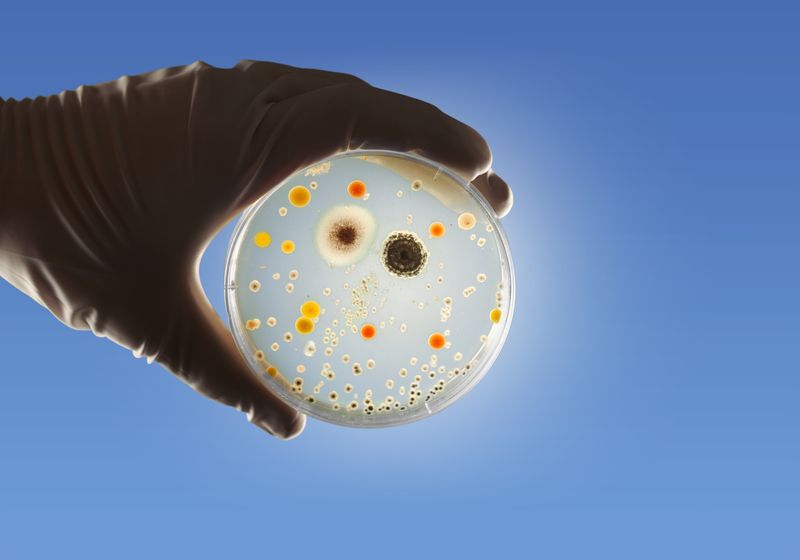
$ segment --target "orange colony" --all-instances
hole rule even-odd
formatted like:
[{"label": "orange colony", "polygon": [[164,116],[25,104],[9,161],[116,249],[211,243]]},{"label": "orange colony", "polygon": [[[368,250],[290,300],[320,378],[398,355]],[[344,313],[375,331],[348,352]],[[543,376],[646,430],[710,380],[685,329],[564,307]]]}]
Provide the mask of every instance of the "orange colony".
[{"label": "orange colony", "polygon": [[305,187],[300,185],[294,187],[289,191],[288,196],[289,201],[293,206],[298,207],[304,207],[310,202],[311,198],[311,194],[309,190]]},{"label": "orange colony", "polygon": [[428,342],[429,346],[434,349],[440,349],[444,347],[446,342],[445,336],[442,334],[437,332],[430,335]]},{"label": "orange colony", "polygon": [[374,338],[377,332],[377,331],[374,325],[367,323],[361,327],[361,335],[363,338],[368,340]]},{"label": "orange colony", "polygon": [[301,316],[296,320],[295,327],[298,333],[303,334],[308,334],[314,331],[314,324],[313,320],[305,316]]},{"label": "orange colony", "polygon": [[281,251],[285,254],[289,254],[293,253],[295,249],[295,245],[293,241],[289,240],[286,240],[282,242],[281,247]]},{"label": "orange colony", "polygon": [[364,197],[367,191],[366,186],[364,182],[359,180],[355,180],[350,182],[347,188],[349,195],[353,198],[359,199]]},{"label": "orange colony", "polygon": [[315,300],[309,300],[302,304],[300,310],[302,315],[308,318],[313,319],[319,316],[321,312],[321,307]]},{"label": "orange colony", "polygon": [[429,227],[429,233],[432,238],[438,238],[442,237],[445,233],[445,226],[440,222],[432,222]]},{"label": "orange colony", "polygon": [[262,231],[255,234],[254,239],[254,243],[257,247],[262,248],[267,248],[271,243],[271,237],[269,233]]}]

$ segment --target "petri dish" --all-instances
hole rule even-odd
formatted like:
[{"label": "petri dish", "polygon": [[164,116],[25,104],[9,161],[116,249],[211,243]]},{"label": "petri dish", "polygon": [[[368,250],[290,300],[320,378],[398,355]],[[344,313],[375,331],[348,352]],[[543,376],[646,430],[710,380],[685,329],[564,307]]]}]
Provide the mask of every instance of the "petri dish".
[{"label": "petri dish", "polygon": [[513,266],[506,237],[493,210],[475,187],[441,165],[415,154],[376,150],[347,151],[298,171],[249,207],[240,218],[229,245],[225,275],[225,302],[234,339],[253,372],[267,387],[292,406],[317,419],[352,427],[380,427],[410,423],[440,411],[468,392],[486,374],[501,349],[512,320],[515,294]]}]

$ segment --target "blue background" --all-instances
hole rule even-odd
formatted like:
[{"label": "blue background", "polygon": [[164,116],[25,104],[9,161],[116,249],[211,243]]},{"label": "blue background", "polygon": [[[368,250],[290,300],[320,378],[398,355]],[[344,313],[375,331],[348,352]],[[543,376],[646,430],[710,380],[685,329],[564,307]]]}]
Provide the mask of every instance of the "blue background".
[{"label": "blue background", "polygon": [[[70,331],[6,283],[0,285],[0,558],[247,557],[330,555],[585,558],[797,558],[800,553],[800,309],[798,256],[800,195],[800,46],[797,9],[767,2],[711,4],[570,3],[524,8],[496,0],[483,5],[345,3],[341,6],[295,2],[283,7],[228,2],[213,9],[157,3],[115,8],[102,4],[39,2],[33,8],[5,5],[0,13],[0,96],[41,95],[198,59],[227,67],[246,57],[349,72],[380,86],[427,100],[482,132],[494,150],[496,170],[515,188],[516,204],[505,222],[517,265],[519,296],[514,326],[495,368],[474,391],[447,411],[415,425],[380,431],[350,430],[310,421],[305,434],[290,443],[269,439],[236,412],[200,397],[161,369],[87,333]],[[212,245],[203,263],[203,281],[221,312],[223,258],[230,227]]]}]

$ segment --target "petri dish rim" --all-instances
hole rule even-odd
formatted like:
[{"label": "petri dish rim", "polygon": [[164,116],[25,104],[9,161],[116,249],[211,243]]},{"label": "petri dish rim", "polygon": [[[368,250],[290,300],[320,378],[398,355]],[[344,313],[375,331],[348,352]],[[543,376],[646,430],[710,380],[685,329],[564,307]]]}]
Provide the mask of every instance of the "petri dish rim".
[{"label": "petri dish rim", "polygon": [[[440,412],[462,398],[478,384],[492,367],[505,343],[513,319],[516,292],[514,267],[506,233],[495,211],[477,188],[461,176],[445,166],[415,153],[376,149],[357,149],[343,151],[323,160],[295,170],[264,195],[244,210],[233,231],[227,250],[224,276],[225,306],[228,317],[229,327],[240,353],[248,365],[252,374],[273,394],[277,396],[292,408],[318,420],[337,425],[359,428],[381,428],[409,424]],[[324,415],[303,401],[292,399],[266,382],[259,373],[261,368],[251,353],[244,350],[249,346],[242,328],[241,317],[235,304],[237,261],[235,257],[244,238],[243,234],[252,218],[269,198],[279,191],[286,181],[298,173],[321,163],[358,156],[389,157],[404,159],[438,170],[436,175],[443,174],[467,191],[483,209],[500,242],[498,246],[501,259],[501,272],[507,277],[508,289],[508,305],[500,332],[491,347],[487,344],[474,356],[475,369],[458,388],[430,402],[424,400],[419,407],[390,415],[370,417],[368,421],[356,422],[344,421],[342,415]]]}]

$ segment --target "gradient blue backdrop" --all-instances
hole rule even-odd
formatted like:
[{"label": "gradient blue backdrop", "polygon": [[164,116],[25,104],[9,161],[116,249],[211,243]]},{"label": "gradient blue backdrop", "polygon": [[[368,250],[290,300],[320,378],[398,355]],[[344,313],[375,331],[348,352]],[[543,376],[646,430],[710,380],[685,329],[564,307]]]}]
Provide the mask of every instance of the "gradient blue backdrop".
[{"label": "gradient blue backdrop", "polygon": [[[800,17],[788,3],[625,3],[521,7],[494,0],[482,6],[348,2],[340,7],[294,2],[284,7],[232,2],[212,8],[154,3],[119,9],[97,4],[39,2],[31,9],[5,3],[0,11],[0,96],[35,96],[199,59],[226,67],[245,57],[355,73],[378,86],[425,99],[481,131],[493,147],[496,169],[516,190],[516,204],[505,222],[517,262],[519,298],[513,329],[495,368],[473,392],[446,412],[414,425],[382,431],[350,430],[310,421],[304,436],[288,443],[270,439],[229,409],[200,397],[162,370],[86,333],[70,331],[4,282],[0,288],[0,558],[189,558],[341,556],[596,558],[797,558],[800,554],[800,309],[798,256],[800,197]],[[214,242],[203,262],[203,282],[221,313],[223,258],[230,227]]]}]

